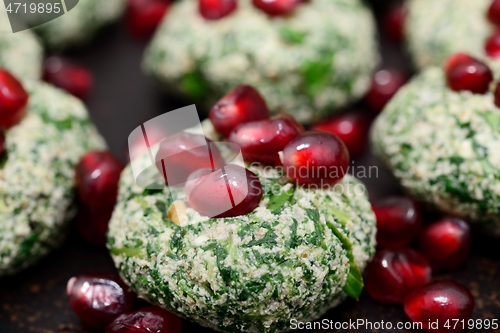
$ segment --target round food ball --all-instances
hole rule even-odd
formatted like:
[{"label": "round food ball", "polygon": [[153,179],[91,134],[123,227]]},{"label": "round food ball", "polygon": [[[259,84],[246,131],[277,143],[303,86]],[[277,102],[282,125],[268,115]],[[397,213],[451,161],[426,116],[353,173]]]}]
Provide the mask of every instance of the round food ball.
[{"label": "round food ball", "polygon": [[26,115],[21,122],[6,132],[5,150],[0,157],[0,275],[12,274],[34,263],[60,244],[67,228],[67,220],[74,216],[73,198],[74,166],[82,155],[88,150],[105,147],[103,140],[92,124],[81,101],[52,86],[42,83],[30,83],[25,86],[29,94],[29,98]]},{"label": "round food ball", "polygon": [[0,67],[4,68],[20,79],[39,79],[42,74],[43,53],[43,49],[36,36],[28,30],[16,33],[0,32]]},{"label": "round food ball", "polygon": [[238,0],[238,8],[228,15],[217,20],[207,20],[200,15],[197,0],[184,0],[173,4],[156,33],[145,54],[144,69],[161,83],[168,91],[204,101],[208,107],[238,84],[248,84],[257,88],[263,95],[273,113],[290,112],[299,122],[310,123],[326,117],[337,109],[361,97],[368,90],[372,71],[379,62],[374,21],[370,11],[360,0],[318,0],[302,3],[287,17],[271,17],[252,5],[252,0]]}]

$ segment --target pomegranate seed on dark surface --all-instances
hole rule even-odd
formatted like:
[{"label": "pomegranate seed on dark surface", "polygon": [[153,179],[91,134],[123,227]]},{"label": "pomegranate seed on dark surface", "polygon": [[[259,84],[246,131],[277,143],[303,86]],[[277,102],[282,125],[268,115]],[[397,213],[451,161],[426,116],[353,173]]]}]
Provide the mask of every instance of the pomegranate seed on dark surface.
[{"label": "pomegranate seed on dark surface", "polygon": [[117,275],[109,274],[86,274],[69,279],[67,286],[67,293],[69,297],[71,306],[80,319],[86,324],[94,328],[103,329],[118,316],[131,310],[135,299],[134,294],[128,290],[128,288]]},{"label": "pomegranate seed on dark surface", "polygon": [[381,28],[384,34],[393,42],[397,43],[401,43],[404,39],[404,29],[407,12],[404,2],[399,2],[388,7],[382,14],[381,19]]},{"label": "pomegranate seed on dark surface", "polygon": [[7,70],[0,68],[0,127],[9,128],[19,123],[24,116],[26,111],[26,107],[29,97],[26,91],[20,82],[12,75]]},{"label": "pomegranate seed on dark surface", "polygon": [[455,91],[470,91],[479,94],[483,94],[487,92],[490,84],[493,79],[493,74],[489,67],[484,63],[472,57],[461,54],[452,56],[446,63],[445,68],[446,77],[449,88]]},{"label": "pomegranate seed on dark surface", "polygon": [[329,132],[338,136],[345,144],[349,151],[351,157],[356,157],[361,155],[365,151],[368,140],[368,134],[370,123],[370,118],[363,113],[355,111],[336,116],[322,123],[316,125],[311,129],[315,130]]},{"label": "pomegranate seed on dark surface", "polygon": [[369,264],[366,271],[366,289],[371,298],[377,301],[385,303],[402,303],[407,295],[412,291],[430,282],[431,278],[431,268],[426,258],[415,250],[407,248],[398,251],[382,250],[377,253],[374,258]]},{"label": "pomegranate seed on dark surface", "polygon": [[283,16],[289,14],[293,12],[295,8],[303,2],[302,0],[253,0],[253,5],[260,10],[271,16]]},{"label": "pomegranate seed on dark surface", "polygon": [[75,181],[78,195],[81,201],[85,204],[91,207],[99,207],[112,206],[116,201],[118,189],[118,185],[120,174],[123,169],[123,165],[113,155],[106,151],[91,151],[84,155],[80,160],[75,169]]},{"label": "pomegranate seed on dark surface", "polygon": [[45,62],[43,79],[48,82],[60,88],[77,97],[82,99],[86,98],[89,94],[93,84],[93,77],[89,70],[81,65],[62,57],[56,56],[50,56]]},{"label": "pomegranate seed on dark surface", "polygon": [[269,118],[269,111],[265,101],[259,93],[259,92],[252,87],[247,85],[239,85],[220,100],[211,109],[209,113],[209,117],[213,125],[217,132],[226,137],[229,136],[230,132],[237,127],[237,126],[247,122],[261,120]]},{"label": "pomegranate seed on dark surface", "polygon": [[350,159],[348,151],[343,141],[333,134],[324,132],[313,131],[300,134],[287,145],[283,152],[283,165],[288,177],[301,185],[312,185],[322,187],[335,184],[341,180],[347,172]]},{"label": "pomegranate seed on dark surface", "polygon": [[[404,302],[404,307],[406,315],[414,322],[421,322],[425,330],[441,333],[450,333],[462,331],[467,326],[467,322],[471,317],[474,307],[474,298],[468,289],[460,283],[449,280],[442,280],[433,282],[421,288],[414,291],[407,296]],[[439,322],[437,327],[431,327],[429,323]],[[460,322],[455,326],[457,320]],[[450,326],[446,327],[447,322]],[[464,322],[459,321],[464,320]]]},{"label": "pomegranate seed on dark surface", "polygon": [[152,35],[166,13],[167,13],[170,6],[170,1],[166,0],[129,0],[126,15],[126,24],[128,29],[134,36],[141,37],[148,37]]},{"label": "pomegranate seed on dark surface", "polygon": [[196,171],[190,176],[185,188],[188,204],[200,214],[211,217],[231,217],[249,214],[258,206],[262,197],[262,190],[259,178],[252,172],[242,167],[233,164],[229,164],[213,172],[209,169],[203,169]]},{"label": "pomegranate seed on dark surface", "polygon": [[156,165],[161,175],[166,176],[166,182],[172,186],[179,185],[185,183],[189,175],[196,170],[206,168],[215,169],[224,165],[224,161],[217,147],[208,139],[201,135],[184,132],[180,132],[169,137],[160,143],[160,147],[156,156]]},{"label": "pomegranate seed on dark surface", "polygon": [[407,246],[417,235],[420,230],[422,219],[420,209],[416,203],[411,199],[406,197],[389,197],[373,201],[372,208],[376,216],[377,224],[377,243],[380,248],[391,249],[398,249]]},{"label": "pomegranate seed on dark surface", "polygon": [[487,39],[485,46],[485,50],[487,55],[492,58],[500,58],[500,32],[498,31],[497,31]]},{"label": "pomegranate seed on dark surface", "polygon": [[488,19],[491,23],[495,25],[500,26],[500,0],[493,0],[488,10],[487,15]]},{"label": "pomegranate seed on dark surface", "polygon": [[470,249],[471,233],[469,225],[464,221],[460,219],[452,217],[447,217],[425,227],[419,238],[419,246],[421,251],[427,258],[434,270],[449,270],[457,267],[467,259]]},{"label": "pomegranate seed on dark surface", "polygon": [[249,162],[259,162],[271,165],[281,165],[278,152],[282,151],[291,140],[304,131],[301,125],[292,117],[288,115],[284,115],[269,119],[250,122],[242,124],[232,131],[229,137],[229,141],[235,143],[240,147],[244,157]]},{"label": "pomegranate seed on dark surface", "polygon": [[365,102],[370,109],[375,112],[380,112],[384,107],[397,92],[407,81],[406,75],[401,71],[394,69],[380,69],[373,74],[371,85],[365,97]]},{"label": "pomegranate seed on dark surface", "polygon": [[181,333],[182,329],[182,323],[179,317],[176,315],[158,307],[150,306],[152,307],[146,307],[131,313],[122,315],[117,318],[106,328],[105,333]]},{"label": "pomegranate seed on dark surface", "polygon": [[88,243],[98,247],[104,247],[106,244],[106,234],[108,230],[108,225],[114,209],[114,205],[99,207],[89,207],[85,205],[81,205],[76,220],[77,229],[81,237]]},{"label": "pomegranate seed on dark surface", "polygon": [[199,0],[199,12],[204,19],[209,20],[218,20],[227,16],[234,12],[237,8],[237,0]]}]

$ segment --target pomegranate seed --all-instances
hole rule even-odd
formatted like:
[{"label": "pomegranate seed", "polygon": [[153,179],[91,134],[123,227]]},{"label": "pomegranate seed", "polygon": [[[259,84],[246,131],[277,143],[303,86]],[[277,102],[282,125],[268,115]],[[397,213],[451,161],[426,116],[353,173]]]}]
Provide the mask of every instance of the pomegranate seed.
[{"label": "pomegranate seed", "polygon": [[245,123],[239,126],[232,131],[229,137],[229,141],[238,145],[241,149],[245,160],[252,162],[259,162],[272,165],[281,165],[278,152],[282,151],[291,140],[304,131],[303,127],[292,117],[288,115],[282,115],[275,118]]},{"label": "pomegranate seed", "polygon": [[393,250],[405,247],[416,237],[420,229],[422,219],[420,209],[414,201],[405,197],[389,197],[383,199],[377,200],[372,203],[372,207],[377,219],[377,243],[379,247]]},{"label": "pomegranate seed", "polygon": [[126,24],[128,29],[134,36],[141,37],[148,37],[152,35],[170,7],[170,1],[166,0],[129,0],[126,15]]},{"label": "pomegranate seed", "polygon": [[487,15],[488,19],[492,24],[496,25],[500,25],[500,0],[493,0],[488,10]]},{"label": "pomegranate seed", "polygon": [[5,138],[5,133],[4,131],[0,129],[0,155],[3,154],[5,147],[5,142],[6,136]]},{"label": "pomegranate seed", "polygon": [[[470,319],[474,308],[474,298],[468,289],[461,284],[450,280],[442,280],[433,282],[421,288],[414,291],[407,296],[404,302],[404,306],[405,312],[412,322],[421,322],[424,329],[429,331],[441,333],[450,333],[462,331],[464,328],[460,322],[463,319],[467,326],[467,320]],[[438,322],[437,326],[431,326],[431,323],[435,323]],[[455,326],[454,321],[459,321],[459,324]],[[447,321],[450,325],[449,327],[445,327]]]},{"label": "pomegranate seed", "polygon": [[287,15],[294,11],[297,6],[303,2],[302,0],[253,0],[253,5],[260,10],[271,16],[282,16]]},{"label": "pomegranate seed", "polygon": [[84,155],[80,160],[76,167],[75,173],[76,185],[79,197],[82,202],[91,207],[99,207],[112,206],[116,201],[118,189],[118,185],[120,174],[123,169],[123,164],[107,151],[91,151]]},{"label": "pomegranate seed", "polygon": [[428,259],[434,269],[439,270],[449,270],[457,267],[465,261],[469,253],[470,247],[470,239],[471,235],[469,225],[464,221],[460,219],[452,217],[447,217],[425,227],[419,238],[419,243],[421,251]]},{"label": "pomegranate seed", "polygon": [[208,139],[201,135],[184,132],[180,132],[169,137],[162,142],[156,157],[157,167],[161,174],[166,178],[165,181],[172,186],[179,185],[185,183],[189,175],[196,170],[201,169],[208,168],[212,170],[224,165],[224,161],[217,147]]},{"label": "pomegranate seed", "polygon": [[67,293],[69,297],[71,306],[80,319],[86,324],[94,328],[103,329],[118,316],[131,310],[134,302],[135,297],[117,275],[109,274],[87,274],[72,278],[68,281],[67,288]]},{"label": "pomegranate seed", "polygon": [[430,282],[431,278],[431,269],[427,260],[424,256],[412,249],[406,248],[398,251],[384,250],[379,251],[367,268],[366,280],[366,289],[368,293],[374,300],[385,303],[402,303],[407,295],[413,290],[421,287]]},{"label": "pomegranate seed", "polygon": [[285,148],[283,152],[283,164],[288,177],[296,181],[301,185],[313,185],[322,187],[335,184],[341,180],[347,171],[349,162],[349,153],[344,143],[337,136],[330,133],[322,132],[306,132],[301,134],[291,141]]},{"label": "pomegranate seed", "polygon": [[489,88],[489,85],[493,79],[493,74],[486,64],[472,57],[461,54],[452,56],[445,64],[445,70],[448,86],[455,91],[470,91],[474,93],[483,94],[487,92]]},{"label": "pomegranate seed", "polygon": [[62,57],[52,56],[47,59],[44,66],[44,80],[56,86],[81,99],[86,98],[89,94],[93,84],[93,78],[89,70],[81,65]]},{"label": "pomegranate seed", "polygon": [[230,217],[244,215],[251,213],[259,204],[262,197],[262,190],[259,178],[252,172],[242,167],[233,164],[229,164],[213,172],[209,169],[202,169],[194,172],[190,176],[185,189],[189,205],[198,212],[203,215],[211,217]]},{"label": "pomegranate seed", "polygon": [[382,15],[381,22],[381,26],[382,30],[387,37],[392,41],[396,43],[401,43],[404,39],[404,27],[407,13],[406,8],[403,2],[400,2],[389,7]]},{"label": "pomegranate seed", "polygon": [[258,92],[253,87],[245,85],[239,85],[220,100],[217,103],[209,112],[209,117],[213,125],[217,132],[226,137],[229,136],[230,132],[239,125],[247,122],[261,120],[269,118],[269,111],[265,101]]},{"label": "pomegranate seed", "polygon": [[490,36],[486,42],[485,46],[485,50],[487,55],[492,58],[500,58],[500,32],[496,31],[492,36]]},{"label": "pomegranate seed", "polygon": [[237,0],[199,0],[199,13],[207,20],[218,20],[229,15],[237,9]]},{"label": "pomegranate seed", "polygon": [[76,221],[77,229],[81,237],[89,244],[99,247],[104,247],[106,244],[106,236],[108,229],[108,225],[114,209],[114,205],[99,207],[89,207],[83,204],[80,208]]},{"label": "pomegranate seed", "polygon": [[20,82],[6,70],[0,68],[0,127],[9,128],[19,123],[24,116],[26,111],[26,107],[29,97],[26,91]]},{"label": "pomegranate seed", "polygon": [[350,154],[352,157],[359,156],[365,151],[368,139],[368,132],[370,124],[370,120],[365,114],[355,111],[357,112],[351,112],[341,115],[336,116],[328,120],[313,127],[314,130],[329,132],[338,136],[345,144],[348,149]]},{"label": "pomegranate seed", "polygon": [[131,313],[122,315],[117,318],[106,328],[105,333],[181,333],[182,329],[182,322],[178,316],[158,307],[150,306]]},{"label": "pomegranate seed", "polygon": [[379,113],[389,101],[403,85],[407,82],[407,78],[401,71],[394,69],[382,69],[375,72],[373,76],[370,88],[365,97],[365,102],[372,111]]}]

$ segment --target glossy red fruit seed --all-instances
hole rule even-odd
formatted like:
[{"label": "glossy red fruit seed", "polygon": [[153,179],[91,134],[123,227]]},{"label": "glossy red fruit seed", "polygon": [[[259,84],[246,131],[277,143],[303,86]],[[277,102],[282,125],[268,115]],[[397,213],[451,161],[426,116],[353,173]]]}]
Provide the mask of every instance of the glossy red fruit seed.
[{"label": "glossy red fruit seed", "polygon": [[495,25],[500,26],[500,0],[493,0],[488,10],[487,15],[488,19],[491,23]]},{"label": "glossy red fruit seed", "polygon": [[67,292],[71,306],[80,319],[86,324],[94,328],[103,329],[116,318],[122,314],[131,311],[135,297],[117,275],[109,274],[87,274],[70,278],[67,285]]},{"label": "glossy red fruit seed", "polygon": [[234,12],[237,8],[237,0],[199,0],[199,12],[201,16],[207,20],[218,20],[229,15]]},{"label": "glossy red fruit seed", "polygon": [[181,333],[182,329],[182,322],[178,316],[158,307],[150,306],[152,307],[146,307],[131,313],[122,315],[117,318],[106,328],[105,333]]},{"label": "glossy red fruit seed", "polygon": [[394,69],[380,69],[374,73],[370,87],[365,97],[365,102],[370,109],[375,112],[380,112],[389,101],[396,93],[407,81],[406,75],[401,71]]},{"label": "glossy red fruit seed", "polygon": [[126,15],[126,24],[130,33],[138,37],[148,37],[152,35],[170,7],[170,1],[166,0],[129,0]]},{"label": "glossy red fruit seed", "polygon": [[384,250],[379,251],[367,268],[366,275],[366,289],[371,298],[377,301],[385,303],[402,303],[407,295],[412,291],[425,285],[431,281],[431,268],[426,258],[415,250],[406,248],[398,251]]},{"label": "glossy red fruit seed", "polygon": [[287,175],[290,179],[295,180],[298,184],[322,187],[333,185],[340,181],[347,172],[350,159],[348,150],[342,140],[331,133],[312,131],[303,133],[291,141],[285,148],[283,152],[283,165]]},{"label": "glossy red fruit seed", "polygon": [[220,100],[217,103],[209,112],[209,117],[213,125],[217,132],[226,137],[229,136],[230,132],[237,127],[237,126],[247,122],[261,120],[269,118],[269,111],[265,101],[259,93],[253,87],[246,85],[239,85]]},{"label": "glossy red fruit seed", "polygon": [[77,229],[81,237],[89,244],[99,247],[104,247],[106,244],[106,235],[108,230],[108,226],[114,209],[114,205],[99,207],[89,207],[85,205],[81,205],[76,220]]},{"label": "glossy red fruit seed", "polygon": [[368,132],[370,124],[370,118],[361,112],[355,111],[336,116],[324,122],[314,126],[312,129],[315,130],[329,132],[338,136],[345,144],[349,151],[351,157],[356,157],[361,155],[366,149],[368,138]]},{"label": "glossy red fruit seed", "polygon": [[300,0],[253,0],[253,5],[262,11],[271,16],[283,16],[292,13],[298,5],[299,5],[304,1]]},{"label": "glossy red fruit seed", "polygon": [[282,115],[275,118],[245,123],[239,126],[232,131],[229,137],[229,141],[236,144],[240,147],[245,160],[249,162],[259,162],[271,165],[281,165],[278,152],[282,151],[291,140],[304,131],[303,127],[290,115]]},{"label": "glossy red fruit seed", "polygon": [[23,117],[24,117],[28,100],[28,94],[19,81],[5,69],[0,68],[0,127],[9,128],[19,123]]},{"label": "glossy red fruit seed", "polygon": [[420,209],[414,201],[406,197],[388,197],[382,199],[376,200],[372,202],[372,208],[376,216],[377,224],[377,243],[380,248],[389,249],[399,249],[408,245],[419,233],[422,219]]},{"label": "glossy red fruit seed", "polygon": [[56,56],[52,56],[45,61],[43,79],[47,82],[51,83],[56,86],[81,99],[87,98],[93,85],[93,77],[89,70],[81,65],[62,57]]},{"label": "glossy red fruit seed", "polygon": [[381,27],[384,34],[392,41],[396,43],[401,43],[404,39],[404,29],[407,12],[404,2],[400,2],[391,6],[382,14],[381,21]]},{"label": "glossy red fruit seed", "polygon": [[[407,296],[404,302],[404,306],[405,312],[412,322],[421,322],[425,330],[441,333],[451,333],[461,331],[467,327],[467,322],[471,317],[474,307],[474,298],[468,289],[460,283],[449,280],[442,280],[433,282],[421,288],[414,291]],[[431,326],[430,323],[435,323],[437,321],[439,326]],[[465,323],[465,327],[462,325],[462,319]],[[446,322],[452,325],[447,327]],[[454,325],[458,320],[458,325]]]},{"label": "glossy red fruit seed", "polygon": [[484,63],[472,57],[460,54],[451,57],[445,64],[445,72],[448,85],[453,91],[470,91],[479,94],[483,94],[487,92],[490,84],[493,79],[493,75],[489,67]]},{"label": "glossy red fruit seed", "polygon": [[450,270],[457,267],[467,259],[470,249],[470,243],[471,233],[469,225],[464,221],[458,218],[451,217],[447,217],[425,227],[419,238],[419,247],[421,251],[427,258],[431,264],[432,268],[436,270]]},{"label": "glossy red fruit seed", "polygon": [[185,183],[189,175],[196,170],[205,168],[214,169],[224,165],[224,161],[217,147],[208,139],[201,135],[184,132],[180,132],[167,138],[161,142],[160,147],[156,156],[156,164],[160,174],[164,176],[167,183],[172,186],[179,185]]},{"label": "glossy red fruit seed", "polygon": [[111,206],[115,204],[117,196],[120,174],[123,169],[123,165],[113,155],[106,151],[91,151],[84,155],[80,160],[75,169],[75,181],[78,195],[81,201],[85,204],[91,207],[102,207]]},{"label": "glossy red fruit seed", "polygon": [[500,32],[497,31],[492,35],[488,38],[485,44],[485,50],[487,55],[492,58],[500,58]]},{"label": "glossy red fruit seed", "polygon": [[5,149],[5,141],[6,137],[5,136],[5,132],[2,130],[0,130],[0,155],[3,154],[3,153]]},{"label": "glossy red fruit seed", "polygon": [[244,215],[251,213],[259,204],[262,197],[262,190],[259,178],[252,172],[242,167],[233,164],[229,164],[213,172],[209,169],[202,169],[195,172],[191,175],[185,188],[188,204],[200,214],[211,217],[230,217]]}]

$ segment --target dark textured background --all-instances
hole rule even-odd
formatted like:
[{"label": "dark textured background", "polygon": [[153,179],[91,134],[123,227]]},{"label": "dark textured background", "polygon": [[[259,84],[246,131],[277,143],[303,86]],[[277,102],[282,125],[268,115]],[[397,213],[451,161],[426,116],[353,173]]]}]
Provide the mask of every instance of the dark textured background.
[{"label": "dark textured background", "polygon": [[[160,94],[153,83],[141,73],[139,64],[146,42],[130,38],[121,24],[104,31],[92,46],[69,54],[87,65],[95,76],[95,88],[87,104],[97,126],[106,139],[113,153],[125,161],[127,136],[137,126],[155,116],[187,104]],[[0,333],[13,333],[32,332],[45,333],[68,332],[97,332],[83,326],[70,307],[65,292],[66,282],[71,276],[92,272],[115,272],[110,256],[104,249],[96,249],[85,244],[73,230],[64,245],[37,265],[16,276],[0,279]],[[476,307],[473,315],[474,319],[500,318],[500,241],[488,238],[475,230],[473,240],[473,251],[466,264],[451,274],[435,276],[435,278],[453,278],[470,288],[476,299]],[[395,325],[397,321],[407,321],[401,307],[376,304],[363,293],[359,302],[350,299],[337,308],[330,311],[325,317],[337,321],[346,321],[362,318],[373,322],[390,321]],[[362,158],[356,161],[356,165],[379,165],[379,176],[365,179],[371,198],[400,193],[399,187],[387,171],[367,152]],[[399,67],[406,67],[406,60],[394,46],[383,43],[384,63]],[[184,321],[184,332],[214,332]],[[394,330],[380,330],[377,332],[398,332]],[[344,332],[357,332],[354,330],[340,330]],[[329,332],[322,329],[315,332]],[[427,217],[431,220],[436,217]]]}]

